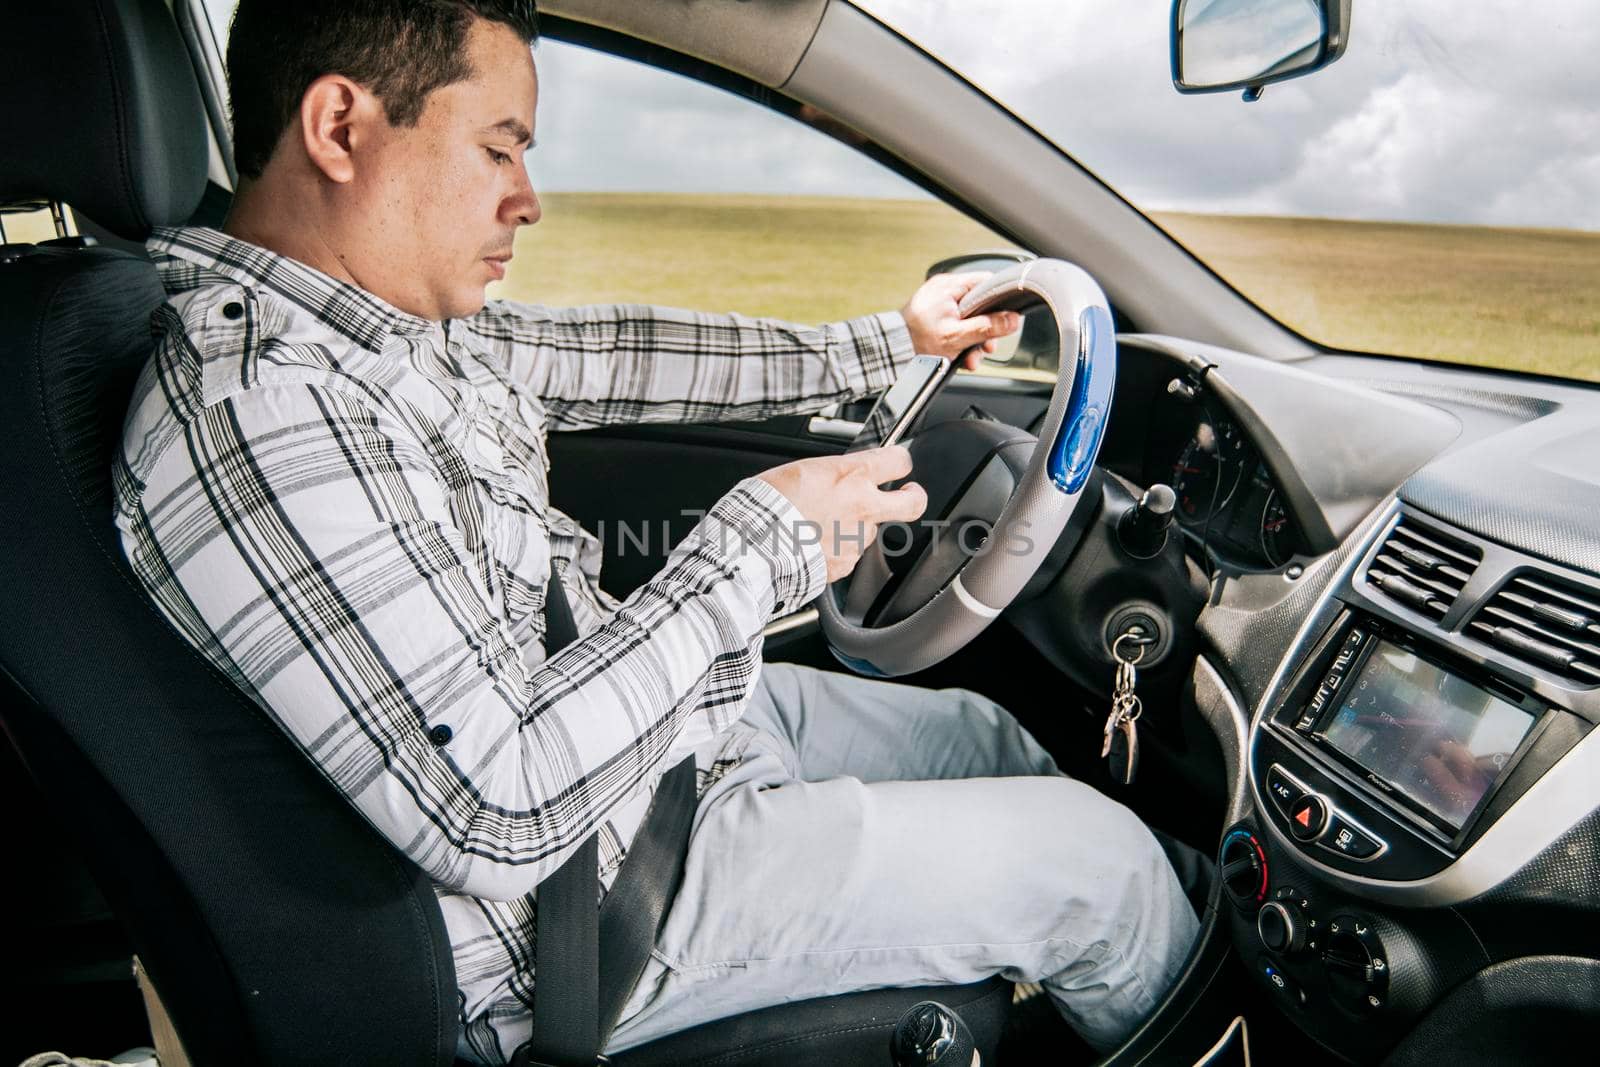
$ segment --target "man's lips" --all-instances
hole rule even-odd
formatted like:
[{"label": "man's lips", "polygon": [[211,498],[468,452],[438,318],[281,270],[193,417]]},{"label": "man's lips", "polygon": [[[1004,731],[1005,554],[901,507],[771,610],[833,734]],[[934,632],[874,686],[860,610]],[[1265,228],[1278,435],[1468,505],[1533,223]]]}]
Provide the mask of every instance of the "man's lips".
[{"label": "man's lips", "polygon": [[512,258],[511,252],[501,255],[484,257],[483,261],[488,264],[496,279],[503,279],[506,272],[506,266]]}]

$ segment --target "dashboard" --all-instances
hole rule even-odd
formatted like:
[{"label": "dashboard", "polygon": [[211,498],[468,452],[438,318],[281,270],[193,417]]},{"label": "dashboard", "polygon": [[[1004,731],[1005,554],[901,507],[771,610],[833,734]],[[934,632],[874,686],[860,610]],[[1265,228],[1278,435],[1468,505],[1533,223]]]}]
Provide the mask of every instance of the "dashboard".
[{"label": "dashboard", "polygon": [[[1157,482],[1172,487],[1178,544],[1153,557],[1121,552],[1116,535],[1093,526],[1070,563],[1007,619],[1048,659],[1090,692],[1099,678],[1080,666],[1121,610],[1137,608],[1172,638],[1167,657],[1139,670],[1151,754],[1165,748],[1163,796],[1191,796],[1206,809],[1221,777],[1227,810],[1215,824],[1218,884],[1204,928],[1216,951],[1239,962],[1291,1025],[1343,1061],[1413,1067],[1440,1062],[1515,1062],[1572,1034],[1600,1037],[1600,522],[1600,389],[1497,372],[1334,354],[1286,364],[1168,336],[1120,336],[1116,391],[1102,449],[1105,513],[1124,515]],[[982,405],[1022,427],[1036,418],[1002,406],[1021,391],[993,389]],[[1208,733],[1219,754],[1213,760],[1194,739]]]},{"label": "dashboard", "polygon": [[1172,338],[1136,335],[1121,339],[1116,393],[1100,462],[1132,487],[1168,484],[1177,495],[1176,525],[1206,573],[1276,573],[1337,549],[1382,500],[1430,458],[1448,447],[1461,433],[1459,421],[1434,408],[1397,396],[1322,380],[1300,368]]},{"label": "dashboard", "polygon": [[[1266,996],[1299,1030],[1343,1060],[1408,1067],[1439,1062],[1513,1062],[1553,1034],[1600,1034],[1600,530],[1600,389],[1486,372],[1356,356],[1327,356],[1287,365],[1180,339],[1134,334],[1120,339],[1117,391],[1100,459],[1127,501],[1160,482],[1174,489],[1176,528],[1204,602],[1193,619],[1191,703],[1219,743],[1231,798],[1217,847],[1216,927]],[[1131,565],[1113,595],[1172,607]],[[1080,578],[1054,602],[1059,619],[1097,607]],[[1024,629],[1039,647],[1067,624]]]},{"label": "dashboard", "polygon": [[1600,1027],[1600,1001],[1572,992],[1600,985],[1600,597],[1600,395],[1600,390],[1355,357],[1325,357],[1297,369],[1165,338],[1125,342],[1124,425],[1107,435],[1106,465],[1138,487],[1164,481],[1177,493],[1177,520],[1193,557],[1209,561],[1210,599],[1198,618],[1197,702],[1229,754],[1236,795],[1219,843],[1219,914],[1239,959],[1292,1024],[1340,1057],[1358,1063],[1500,1062],[1503,1050]]}]

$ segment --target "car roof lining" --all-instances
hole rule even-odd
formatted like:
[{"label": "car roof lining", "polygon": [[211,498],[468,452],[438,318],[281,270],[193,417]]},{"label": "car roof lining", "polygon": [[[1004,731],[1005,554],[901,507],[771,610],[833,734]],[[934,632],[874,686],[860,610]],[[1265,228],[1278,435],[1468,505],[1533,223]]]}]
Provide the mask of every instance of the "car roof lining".
[{"label": "car roof lining", "polygon": [[619,32],[735,72],[771,88],[784,84],[798,66],[818,28],[830,0],[687,0],[670,3],[641,3],[637,0],[541,0],[539,12]]}]

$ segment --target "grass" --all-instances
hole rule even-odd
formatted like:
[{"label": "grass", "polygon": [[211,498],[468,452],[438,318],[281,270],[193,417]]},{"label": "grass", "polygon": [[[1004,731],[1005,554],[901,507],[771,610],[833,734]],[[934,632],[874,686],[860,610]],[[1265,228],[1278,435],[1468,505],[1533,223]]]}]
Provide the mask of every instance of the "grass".
[{"label": "grass", "polygon": [[[1335,347],[1512,368],[1600,381],[1600,233],[1163,213],[1157,221],[1250,297],[1296,330]],[[521,234],[510,273],[494,295],[555,305],[618,301],[647,302],[819,322],[901,306],[922,278],[928,265],[953,254],[1007,247],[1003,239],[937,202],[839,198],[656,194],[559,193],[546,195],[544,221]]]},{"label": "grass", "polygon": [[1261,306],[1308,337],[1348,349],[1415,356],[1600,380],[1600,234],[1582,231],[1341,221],[1316,219],[1163,214],[1157,221]]},{"label": "grass", "polygon": [[959,252],[1009,247],[1007,242],[943,205],[931,202],[817,197],[567,193],[545,195],[543,221],[520,233],[510,273],[494,295],[555,305],[608,301],[658,303],[706,310],[777,316],[803,322],[829,321],[902,306],[933,262]]}]

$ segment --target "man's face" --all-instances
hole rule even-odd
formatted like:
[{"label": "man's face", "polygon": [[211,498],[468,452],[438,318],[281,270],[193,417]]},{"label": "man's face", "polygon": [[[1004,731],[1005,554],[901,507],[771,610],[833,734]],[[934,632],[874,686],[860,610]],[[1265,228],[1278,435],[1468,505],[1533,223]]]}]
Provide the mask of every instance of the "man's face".
[{"label": "man's face", "polygon": [[373,226],[360,264],[348,263],[362,285],[409,313],[436,320],[468,316],[483,308],[485,286],[504,275],[517,228],[538,221],[541,209],[526,172],[523,155],[531,143],[537,97],[537,81],[530,48],[510,27],[480,19],[473,24],[466,41],[473,76],[430,93],[416,127],[379,126],[364,156],[361,216]]}]

